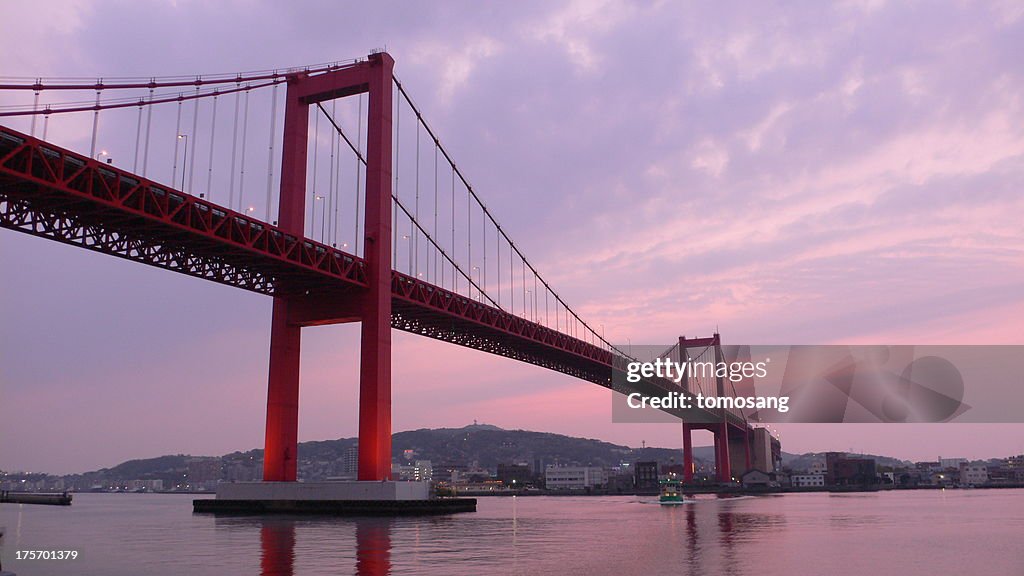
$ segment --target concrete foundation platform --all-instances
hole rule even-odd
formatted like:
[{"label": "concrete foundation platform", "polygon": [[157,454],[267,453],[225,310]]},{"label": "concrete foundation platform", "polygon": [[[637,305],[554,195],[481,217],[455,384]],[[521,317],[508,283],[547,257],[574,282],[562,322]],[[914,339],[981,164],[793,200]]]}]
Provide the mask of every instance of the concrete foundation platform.
[{"label": "concrete foundation platform", "polygon": [[250,482],[222,483],[217,486],[216,499],[221,500],[375,500],[394,501],[425,500],[429,499],[429,482],[369,481],[329,481],[327,482]]},{"label": "concrete foundation platform", "polygon": [[429,483],[421,482],[254,482],[219,484],[215,499],[193,500],[193,510],[197,513],[232,514],[309,514],[367,516],[427,515],[476,511],[476,500],[469,498],[429,498]]}]

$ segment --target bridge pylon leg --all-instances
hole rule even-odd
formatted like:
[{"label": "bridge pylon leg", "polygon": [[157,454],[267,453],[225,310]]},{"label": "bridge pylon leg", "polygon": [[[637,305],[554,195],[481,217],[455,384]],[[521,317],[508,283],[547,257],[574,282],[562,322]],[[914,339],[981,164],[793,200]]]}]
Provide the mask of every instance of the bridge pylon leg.
[{"label": "bridge pylon leg", "polygon": [[752,469],[752,454],[751,445],[750,430],[749,426],[745,424],[744,429],[744,438],[745,458],[746,462],[745,469],[748,471]]},{"label": "bridge pylon leg", "polygon": [[[289,299],[279,296],[274,298],[271,328],[271,341],[264,465],[264,481],[297,481],[298,412],[300,344],[301,327],[289,320]],[[289,88],[285,104],[284,135],[282,146],[281,182],[277,224],[287,232],[302,237],[304,228],[304,196],[306,188],[306,174],[309,107],[295,92],[294,82]]]},{"label": "bridge pylon leg", "polygon": [[371,56],[368,89],[368,115],[365,220],[365,253],[368,288],[362,309],[359,414],[359,430],[358,479],[369,481],[389,480],[391,476],[391,317],[392,165],[392,89],[394,61],[386,54]]},{"label": "bridge pylon leg", "polygon": [[729,445],[728,423],[724,422],[717,426],[715,433],[716,457],[716,466],[719,483],[732,483],[732,478]]},{"label": "bridge pylon leg", "polygon": [[687,483],[692,482],[694,473],[692,439],[692,429],[690,424],[684,423],[683,426],[683,469],[684,467],[683,481]]},{"label": "bridge pylon leg", "polygon": [[283,297],[274,298],[272,321],[264,465],[263,481],[296,481],[297,475],[298,409],[300,341],[301,327],[287,323],[288,301]]}]

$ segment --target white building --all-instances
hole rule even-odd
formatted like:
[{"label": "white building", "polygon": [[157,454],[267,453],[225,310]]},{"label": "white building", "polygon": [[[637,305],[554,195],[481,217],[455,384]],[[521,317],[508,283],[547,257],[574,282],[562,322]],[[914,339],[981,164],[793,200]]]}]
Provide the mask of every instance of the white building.
[{"label": "white building", "polygon": [[960,465],[967,462],[967,458],[943,458],[939,457],[939,466],[942,470],[951,468],[955,469],[960,467]]},{"label": "white building", "polygon": [[823,487],[825,484],[825,478],[824,474],[816,473],[818,474],[795,474],[790,477],[790,482],[793,487]]},{"label": "white building", "polygon": [[986,484],[989,480],[988,471],[987,466],[983,463],[969,463],[965,462],[960,464],[960,485],[977,485]]},{"label": "white building", "polygon": [[358,443],[347,448],[343,453],[340,459],[340,473],[342,478],[349,479],[356,479],[358,476],[358,454],[359,450]]},{"label": "white building", "polygon": [[416,460],[413,464],[393,465],[392,473],[393,477],[401,481],[428,481],[432,480],[432,464],[430,460]]},{"label": "white building", "polygon": [[547,466],[545,470],[545,484],[548,489],[555,490],[580,490],[605,485],[607,481],[607,473],[602,467],[566,467]]}]

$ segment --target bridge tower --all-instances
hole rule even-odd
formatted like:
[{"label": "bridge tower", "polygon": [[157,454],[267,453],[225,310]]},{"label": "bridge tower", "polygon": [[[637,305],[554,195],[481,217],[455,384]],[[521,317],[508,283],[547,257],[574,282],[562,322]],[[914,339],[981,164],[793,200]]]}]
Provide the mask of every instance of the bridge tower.
[{"label": "bridge tower", "polygon": [[386,53],[377,53],[351,67],[315,75],[297,74],[289,78],[286,95],[278,225],[286,232],[303,238],[310,106],[326,101],[363,93],[368,94],[364,242],[368,289],[361,293],[329,298],[304,291],[290,292],[285,284],[273,303],[263,481],[296,481],[297,473],[299,365],[302,326],[361,321],[360,385],[359,390],[359,480],[390,480],[391,471],[391,319],[392,149],[393,59]]},{"label": "bridge tower", "polygon": [[[726,411],[722,409],[721,422],[682,423],[684,482],[692,482],[694,470],[692,439],[692,431],[702,429],[712,431],[714,438],[714,450],[718,483],[733,483],[733,477],[741,475],[751,468],[751,442],[749,425],[737,426],[729,421]],[[685,355],[687,349],[713,347],[715,365],[724,360],[721,348],[720,335],[716,332],[711,338],[687,339],[684,335],[679,338],[679,353]],[[724,378],[716,377],[716,395],[723,398],[726,394]]]}]

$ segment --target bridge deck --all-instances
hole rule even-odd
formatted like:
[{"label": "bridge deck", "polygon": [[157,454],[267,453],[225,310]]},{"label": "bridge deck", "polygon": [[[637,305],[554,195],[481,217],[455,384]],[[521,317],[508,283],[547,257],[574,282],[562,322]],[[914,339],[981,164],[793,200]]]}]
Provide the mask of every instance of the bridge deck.
[{"label": "bridge deck", "polygon": [[[342,311],[366,289],[366,264],[362,258],[312,240],[288,234],[276,226],[154,182],[5,127],[0,127],[0,227],[3,227],[268,295],[309,295],[311,300],[334,303]],[[624,369],[626,359],[609,350],[394,270],[391,283],[393,304],[392,324],[394,328],[533,364],[612,388],[614,371]],[[646,380],[625,391],[652,393],[680,390],[668,381]],[[722,418],[702,409],[669,411],[689,422],[711,422]],[[338,321],[355,320],[341,312]],[[737,416],[730,414],[730,422],[741,424]]]}]

